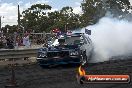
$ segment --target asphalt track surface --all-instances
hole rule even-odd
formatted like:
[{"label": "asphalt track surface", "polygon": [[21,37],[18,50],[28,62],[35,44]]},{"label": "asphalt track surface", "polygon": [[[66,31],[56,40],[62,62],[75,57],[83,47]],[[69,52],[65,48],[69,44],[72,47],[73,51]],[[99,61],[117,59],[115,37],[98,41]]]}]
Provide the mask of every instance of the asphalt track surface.
[{"label": "asphalt track surface", "polygon": [[[20,86],[16,88],[132,88],[132,82],[125,84],[105,84],[107,83],[99,84],[84,84],[82,85],[77,83],[76,79],[76,75],[78,70],[78,66],[58,66],[48,69],[43,69],[36,64],[33,65],[28,65],[19,67],[15,67],[16,79],[16,80],[19,85]],[[89,74],[126,74],[130,75],[131,78],[132,76],[132,58],[129,58],[129,60],[116,60],[104,62],[94,64],[92,63],[87,64],[85,68],[88,75]],[[9,67],[0,68],[0,88],[4,88],[4,87],[7,83],[7,82],[11,75],[11,71],[10,71]]]}]

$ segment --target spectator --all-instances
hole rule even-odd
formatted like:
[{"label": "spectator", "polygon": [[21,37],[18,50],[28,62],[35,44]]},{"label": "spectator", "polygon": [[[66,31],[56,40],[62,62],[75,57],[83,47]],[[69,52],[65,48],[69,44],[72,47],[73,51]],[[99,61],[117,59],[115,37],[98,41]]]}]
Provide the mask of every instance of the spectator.
[{"label": "spectator", "polygon": [[12,49],[14,48],[14,46],[13,42],[11,38],[7,38],[7,48]]},{"label": "spectator", "polygon": [[30,47],[29,34],[26,33],[23,38],[23,45],[27,47],[28,49]]},{"label": "spectator", "polygon": [[6,36],[3,36],[3,45],[5,49],[7,47],[7,43]]},{"label": "spectator", "polygon": [[0,48],[3,48],[3,44],[2,37],[0,37]]}]

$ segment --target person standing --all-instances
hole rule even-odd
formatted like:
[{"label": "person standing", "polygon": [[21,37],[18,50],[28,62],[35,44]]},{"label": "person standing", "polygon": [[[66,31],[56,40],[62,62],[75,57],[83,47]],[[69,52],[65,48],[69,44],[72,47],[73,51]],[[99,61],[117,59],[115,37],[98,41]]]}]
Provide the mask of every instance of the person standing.
[{"label": "person standing", "polygon": [[26,33],[23,38],[23,45],[27,48],[31,47],[30,46],[29,34],[27,33]]},{"label": "person standing", "polygon": [[7,38],[6,42],[8,50],[9,49],[14,49],[14,45],[13,41],[10,37],[8,38]]},{"label": "person standing", "polygon": [[4,48],[7,48],[7,43],[6,36],[3,36],[3,44]]}]

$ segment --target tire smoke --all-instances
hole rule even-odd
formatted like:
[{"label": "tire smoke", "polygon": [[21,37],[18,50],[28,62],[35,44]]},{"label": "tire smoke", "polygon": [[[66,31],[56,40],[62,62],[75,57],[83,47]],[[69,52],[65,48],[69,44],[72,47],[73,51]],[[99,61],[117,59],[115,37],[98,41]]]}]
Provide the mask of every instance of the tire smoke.
[{"label": "tire smoke", "polygon": [[[88,37],[90,37],[94,45],[93,59],[92,57],[91,61],[92,63],[101,62],[102,62],[110,60],[111,57],[116,56],[122,56],[131,55],[132,53],[132,22],[129,22],[125,20],[120,20],[108,17],[103,17],[97,24],[86,27],[86,28],[91,30],[92,32],[92,34]],[[84,29],[83,29],[80,31],[84,33]]]}]

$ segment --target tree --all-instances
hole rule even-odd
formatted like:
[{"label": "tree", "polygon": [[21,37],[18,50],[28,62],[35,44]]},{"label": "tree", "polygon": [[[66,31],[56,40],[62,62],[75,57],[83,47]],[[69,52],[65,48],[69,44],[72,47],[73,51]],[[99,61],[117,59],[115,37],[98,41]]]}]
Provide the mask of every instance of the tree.
[{"label": "tree", "polygon": [[71,29],[70,30],[78,28],[80,25],[80,15],[75,13],[73,13],[73,9],[74,8],[70,7],[66,6],[68,7],[63,7],[60,11],[61,16],[60,19],[62,21],[64,29],[66,30],[69,29],[67,30]]},{"label": "tree", "polygon": [[34,30],[38,32],[40,31],[44,31],[45,29],[44,30],[45,26],[48,26],[47,22],[48,18],[46,15],[47,15],[46,11],[49,10],[51,10],[52,7],[48,5],[44,4],[36,4],[34,5],[33,5],[29,8],[26,10],[22,12],[23,18],[21,21],[22,24],[21,25],[27,29],[29,28]]},{"label": "tree", "polygon": [[73,13],[73,9],[74,8],[70,7],[66,6],[68,7],[64,7],[59,11],[55,11],[48,14],[48,16],[51,22],[50,25],[51,23],[51,27],[48,29],[58,28],[62,31],[71,30],[76,28],[79,27],[80,23],[79,25],[80,22],[79,17],[81,17],[77,14]]},{"label": "tree", "polygon": [[17,31],[18,27],[17,25],[9,26],[11,25],[5,25],[5,27],[2,27],[3,34],[4,33],[8,33],[6,32],[10,33],[13,33]]},{"label": "tree", "polygon": [[113,16],[114,17],[122,19],[128,17],[130,20],[130,17],[132,17],[131,13],[129,13],[129,11],[131,8],[129,0],[84,0],[84,2],[82,2],[82,6],[83,14],[81,18],[81,22],[84,27],[88,25],[97,23],[100,18],[105,16],[106,12],[110,12]]},{"label": "tree", "polygon": [[59,11],[50,12],[46,11],[51,9],[51,6],[47,5],[35,4],[37,5],[32,5],[31,7],[24,11],[23,10],[22,16],[23,14],[23,19],[21,19],[21,23],[22,23],[21,25],[26,29],[30,28],[31,29],[35,30],[35,32],[40,32],[44,31],[49,32],[53,29],[55,28],[59,28],[62,31],[66,31],[67,29],[71,29],[69,30],[74,29],[80,27],[80,15],[78,14],[73,13],[73,8],[71,7],[64,7]]},{"label": "tree", "polygon": [[103,8],[103,4],[102,0],[84,0],[86,1],[82,2],[82,6],[83,14],[81,18],[82,25],[85,26],[96,23],[96,21],[97,23],[99,19],[105,15],[106,11],[104,7]]},{"label": "tree", "polygon": [[127,10],[131,9],[130,6],[131,8],[129,0],[108,0],[104,3],[106,4],[106,9],[114,16],[112,17],[120,18],[121,18],[121,19],[126,17],[127,14],[129,14],[129,11]]}]

